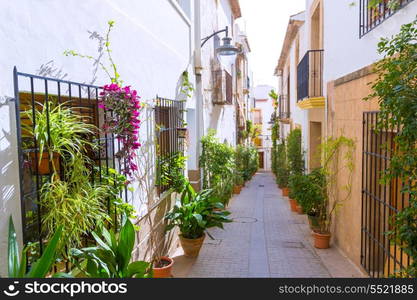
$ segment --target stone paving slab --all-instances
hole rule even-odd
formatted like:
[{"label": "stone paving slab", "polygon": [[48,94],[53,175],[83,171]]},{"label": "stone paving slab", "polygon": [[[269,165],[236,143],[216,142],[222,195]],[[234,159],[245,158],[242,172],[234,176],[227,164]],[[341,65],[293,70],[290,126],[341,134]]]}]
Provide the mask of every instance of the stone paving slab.
[{"label": "stone paving slab", "polygon": [[210,233],[216,240],[211,240],[208,236],[197,259],[182,258],[180,247],[178,250],[173,272],[175,277],[225,277],[229,278],[240,277],[248,278],[253,277],[358,277],[364,276],[354,265],[335,248],[317,251],[312,245],[311,234],[307,224],[307,217],[290,212],[288,198],[282,196],[281,191],[277,188],[273,175],[269,173],[258,173],[242,190],[241,194],[233,197],[228,209],[232,212],[233,223],[225,224],[225,230],[211,228]]}]

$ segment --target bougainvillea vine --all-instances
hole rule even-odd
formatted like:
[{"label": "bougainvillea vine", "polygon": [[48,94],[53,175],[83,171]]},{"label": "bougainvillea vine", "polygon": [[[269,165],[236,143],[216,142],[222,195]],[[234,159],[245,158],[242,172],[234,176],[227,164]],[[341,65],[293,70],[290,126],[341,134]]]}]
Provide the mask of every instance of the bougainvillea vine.
[{"label": "bougainvillea vine", "polygon": [[120,142],[121,146],[116,155],[122,162],[122,173],[128,176],[132,176],[134,172],[138,170],[138,167],[134,159],[136,155],[135,151],[141,146],[139,139],[139,130],[141,122],[139,118],[141,105],[139,97],[136,90],[131,89],[130,86],[122,87],[115,83],[103,86],[103,90],[100,94],[99,107],[103,109],[105,113],[105,121],[102,129],[107,133],[114,134],[117,140]]}]

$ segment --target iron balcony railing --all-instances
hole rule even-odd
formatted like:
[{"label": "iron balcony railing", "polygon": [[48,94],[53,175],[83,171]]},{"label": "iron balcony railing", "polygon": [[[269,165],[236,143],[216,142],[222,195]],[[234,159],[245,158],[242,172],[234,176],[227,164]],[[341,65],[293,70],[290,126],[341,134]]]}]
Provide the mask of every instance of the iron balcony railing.
[{"label": "iron balcony railing", "polygon": [[318,97],[324,96],[323,95],[323,50],[309,50],[305,55],[299,64],[297,68],[297,102],[307,98]]},{"label": "iron balcony railing", "polygon": [[415,0],[398,0],[394,1],[386,0],[381,0],[380,3],[375,6],[371,6],[370,4],[373,0],[360,0],[359,12],[360,14],[359,34],[361,38],[370,31],[379,25],[388,18],[394,14],[400,9],[404,7],[408,4]]}]

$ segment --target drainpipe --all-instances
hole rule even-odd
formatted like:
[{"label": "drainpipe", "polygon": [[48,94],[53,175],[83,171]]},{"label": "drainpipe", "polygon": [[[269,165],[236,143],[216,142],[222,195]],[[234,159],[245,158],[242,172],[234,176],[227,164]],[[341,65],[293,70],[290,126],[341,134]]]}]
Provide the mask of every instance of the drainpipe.
[{"label": "drainpipe", "polygon": [[194,17],[195,21],[194,36],[195,51],[194,58],[194,69],[196,81],[195,91],[196,105],[196,164],[200,173],[200,183],[202,189],[202,171],[199,165],[199,158],[201,154],[202,149],[200,141],[204,131],[203,99],[202,76],[201,48],[201,0],[196,0],[194,4]]}]

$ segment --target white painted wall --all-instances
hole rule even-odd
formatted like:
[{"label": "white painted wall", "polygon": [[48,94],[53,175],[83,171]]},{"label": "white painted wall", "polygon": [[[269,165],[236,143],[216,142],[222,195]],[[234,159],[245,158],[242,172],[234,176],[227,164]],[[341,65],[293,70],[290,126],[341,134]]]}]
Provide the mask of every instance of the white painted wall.
[{"label": "white painted wall", "polygon": [[[417,1],[412,2],[379,25],[360,39],[359,36],[359,0],[339,0],[335,1],[324,0],[324,59],[325,66],[324,81],[327,82],[336,79],[373,63],[382,58],[377,52],[377,44],[382,37],[389,37],[399,32],[401,24],[413,22],[417,15]],[[349,3],[354,3],[353,7]]]},{"label": "white painted wall", "polygon": [[[226,142],[232,146],[236,146],[236,113],[234,105],[213,105],[211,95],[212,95],[211,68],[211,63],[215,56],[214,45],[214,39],[210,39],[202,49],[202,64],[204,67],[202,77],[203,82],[204,114],[204,134],[207,134],[209,129],[216,129],[217,136],[221,142]],[[229,26],[229,30],[232,30],[234,24],[231,23],[232,19],[232,12],[230,6],[229,1],[224,0],[222,1],[201,1],[202,20],[201,33],[202,37],[210,36],[213,32],[223,29],[225,26]],[[221,59],[222,66],[235,78],[234,62],[229,59]],[[224,37],[224,33],[219,34],[220,39]],[[232,83],[236,84],[234,78]]]},{"label": "white painted wall", "polygon": [[[182,72],[189,66],[192,49],[191,30],[191,23],[187,16],[187,12],[183,13],[174,0],[156,0],[152,1],[142,0],[91,0],[87,1],[71,0],[64,1],[48,0],[38,1],[26,0],[0,1],[0,18],[2,22],[0,26],[0,70],[2,70],[0,85],[0,274],[4,276],[6,271],[7,235],[7,223],[9,215],[13,215],[16,228],[20,230],[20,213],[16,137],[14,103],[7,100],[13,93],[12,68],[17,65],[18,70],[28,73],[38,73],[42,66],[51,68],[48,76],[63,76],[67,79],[79,82],[93,82],[98,85],[102,85],[110,81],[100,69],[95,75],[91,62],[78,58],[62,56],[65,49],[74,49],[82,53],[97,55],[97,43],[89,38],[89,31],[103,33],[107,30],[107,20],[114,20],[115,24],[111,40],[113,55],[125,84],[130,85],[137,89],[144,102],[150,102],[157,94],[163,97],[175,98],[178,81]],[[147,127],[145,123],[142,128],[142,139],[146,138]]]},{"label": "white painted wall", "polygon": [[[270,91],[274,89],[274,87],[267,85],[259,85],[254,87],[254,91],[253,92],[255,100],[255,108],[261,109],[262,115],[262,131],[261,135],[262,143],[262,148],[258,148],[258,152],[264,152],[264,170],[271,171],[271,151],[272,147],[271,130],[271,124],[269,124],[272,115],[274,111],[273,103],[273,99],[269,95]],[[267,101],[261,101],[266,98]],[[262,100],[258,102],[257,100]]]}]

